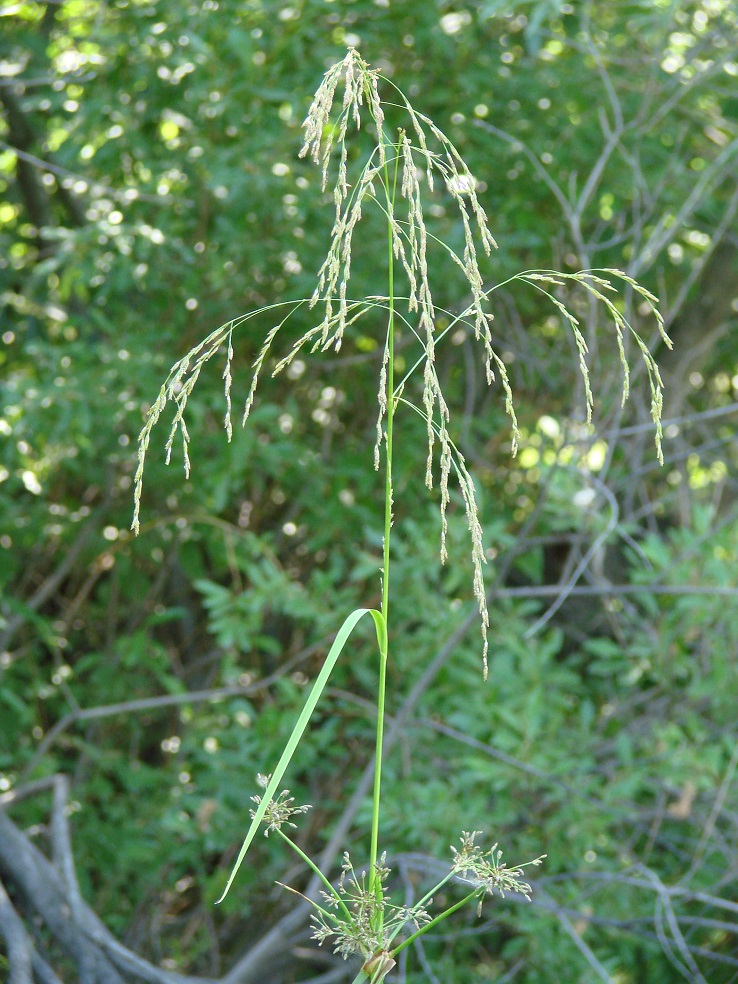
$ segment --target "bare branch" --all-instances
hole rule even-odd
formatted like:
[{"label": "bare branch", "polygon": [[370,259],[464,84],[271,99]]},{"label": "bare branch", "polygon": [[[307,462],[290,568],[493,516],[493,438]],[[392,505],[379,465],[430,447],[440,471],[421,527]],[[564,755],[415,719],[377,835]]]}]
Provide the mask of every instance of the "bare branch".
[{"label": "bare branch", "polygon": [[[72,544],[65,552],[64,557],[55,570],[43,582],[30,598],[24,604],[25,610],[36,611],[53,595],[67,575],[71,571],[79,556],[88,543],[97,525],[96,518],[92,518],[82,529]],[[25,623],[25,616],[21,614],[7,619],[5,627],[0,639],[0,649],[7,649],[16,632]]]},{"label": "bare branch", "polygon": [[21,919],[16,912],[5,890],[2,881],[0,881],[0,933],[5,939],[10,967],[10,976],[7,984],[33,984],[32,967],[32,945]]},{"label": "bare branch", "polygon": [[[612,978],[597,958],[592,950],[585,941],[582,935],[576,931],[567,914],[557,907],[554,910],[559,923],[571,939],[597,977],[608,984],[612,984]],[[536,893],[542,902],[548,898],[547,894],[538,883]]]},{"label": "bare branch", "polygon": [[55,867],[12,822],[5,812],[0,811],[0,876],[13,885],[25,902],[43,921],[61,947],[81,968],[86,950],[92,954],[94,979],[102,984],[121,984],[137,978],[152,984],[213,984],[212,979],[185,976],[155,966],[121,945],[110,933],[96,914],[80,899],[79,924],[71,913],[67,889]]},{"label": "bare branch", "polygon": [[[153,711],[174,706],[207,702],[214,702],[232,697],[245,696],[263,691],[282,678],[297,665],[323,649],[326,643],[324,639],[302,650],[284,663],[272,674],[247,685],[233,685],[205,690],[163,695],[85,709],[75,709],[59,720],[46,734],[40,743],[33,758],[25,769],[25,774],[30,773],[38,762],[60,735],[75,723],[121,715]],[[0,795],[0,806],[15,799],[11,791]],[[36,790],[31,790],[30,795]]]}]

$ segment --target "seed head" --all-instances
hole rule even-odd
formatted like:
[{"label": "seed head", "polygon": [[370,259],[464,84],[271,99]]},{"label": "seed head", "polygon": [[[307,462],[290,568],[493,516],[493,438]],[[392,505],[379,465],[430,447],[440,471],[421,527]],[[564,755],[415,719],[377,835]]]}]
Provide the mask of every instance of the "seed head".
[{"label": "seed head", "polygon": [[[265,836],[268,836],[270,832],[281,829],[285,824],[293,829],[297,827],[291,821],[290,817],[306,813],[311,807],[310,805],[294,806],[294,797],[289,797],[289,790],[284,789],[277,798],[269,801],[264,816],[264,821],[266,825]],[[257,774],[257,783],[266,791],[271,777],[267,775]],[[262,803],[262,796],[256,795],[251,797],[251,801],[255,803],[257,807]],[[250,810],[250,814],[253,820],[256,814],[257,810]]]}]

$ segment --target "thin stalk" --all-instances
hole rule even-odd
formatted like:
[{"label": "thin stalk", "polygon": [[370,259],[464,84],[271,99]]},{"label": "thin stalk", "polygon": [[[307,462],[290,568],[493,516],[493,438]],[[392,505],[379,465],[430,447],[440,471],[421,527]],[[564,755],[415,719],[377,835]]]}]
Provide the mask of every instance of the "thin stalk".
[{"label": "thin stalk", "polygon": [[461,908],[474,898],[480,894],[480,888],[475,888],[473,891],[457,903],[445,910],[406,939],[397,947],[390,952],[390,956],[394,959],[399,953],[421,936],[428,932],[454,912]]},{"label": "thin stalk", "polygon": [[[423,906],[430,901],[431,901],[436,892],[440,890],[444,885],[454,877],[455,871],[449,871],[449,873],[421,899],[415,903],[414,908],[418,908]],[[405,925],[399,924],[389,937],[390,944],[403,929]]]},{"label": "thin stalk", "polygon": [[287,835],[278,827],[277,832],[282,839],[299,855],[312,871],[321,881],[328,890],[329,894],[335,899],[339,907],[342,911],[345,919],[350,923],[352,919],[351,913],[332,884],[318,867],[306,853]]},{"label": "thin stalk", "polygon": [[[388,395],[385,449],[385,511],[384,522],[381,612],[388,632],[389,620],[389,593],[390,551],[393,499],[392,468],[394,409],[394,331],[395,309],[394,280],[394,257],[392,229],[388,221],[388,269],[387,390]],[[388,649],[387,643],[380,655],[377,708],[377,722],[369,876],[369,891],[377,894],[378,902],[381,892],[381,883],[377,877],[376,867],[378,852],[382,760]],[[394,177],[391,187],[387,163],[385,165],[385,184],[390,202],[390,213],[394,213],[399,163],[399,146],[395,162]]]}]

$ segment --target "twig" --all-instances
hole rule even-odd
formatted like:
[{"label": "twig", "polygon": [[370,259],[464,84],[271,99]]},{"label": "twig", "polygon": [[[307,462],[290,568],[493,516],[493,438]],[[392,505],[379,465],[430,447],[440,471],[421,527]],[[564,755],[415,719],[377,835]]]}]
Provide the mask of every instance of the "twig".
[{"label": "twig", "polygon": [[[24,602],[25,611],[37,611],[54,593],[77,561],[79,555],[87,544],[97,525],[97,518],[93,517],[83,528],[72,545],[65,551],[63,559],[52,574],[47,577],[31,598]],[[3,632],[0,636],[0,649],[7,649],[16,631],[26,620],[26,614],[20,614],[8,618]]]},{"label": "twig", "polygon": [[[665,418],[661,421],[664,429],[674,425],[692,425],[705,420],[709,420],[728,415],[738,412],[738,402],[732,402],[723,406],[713,408],[708,410],[671,418]],[[610,438],[616,436],[628,436],[643,433],[649,433],[653,431],[653,422],[650,422],[611,429],[603,431],[600,436],[604,438]]]},{"label": "twig", "polygon": [[[53,859],[65,885],[73,922],[81,929],[83,920],[83,902],[77,878],[72,851],[67,812],[67,806],[69,790],[69,781],[66,775],[58,774],[54,777],[51,825],[51,842]],[[80,981],[94,980],[95,972],[95,954],[87,944],[86,938],[81,934],[79,973]]]},{"label": "twig", "polygon": [[65,86],[69,84],[78,84],[83,82],[90,81],[97,77],[95,72],[88,72],[83,74],[77,74],[71,73],[63,76],[57,75],[41,76],[33,78],[25,78],[18,75],[6,78],[0,79],[0,87],[8,87],[23,91],[29,88],[51,85],[62,82]]},{"label": "twig", "polygon": [[10,976],[7,984],[33,984],[32,967],[32,953],[33,947],[21,919],[16,912],[6,892],[2,881],[0,881],[0,933],[5,940],[7,948],[7,954],[10,966]]},{"label": "twig", "polygon": [[518,973],[525,968],[525,960],[519,960],[502,976],[497,978],[496,984],[510,984]]},{"label": "twig", "polygon": [[151,984],[214,984],[212,979],[186,976],[157,967],[130,951],[116,940],[98,917],[84,902],[80,902],[80,925],[69,918],[69,901],[67,891],[56,869],[15,825],[4,812],[0,811],[0,876],[10,880],[45,924],[60,946],[81,966],[83,948],[94,942],[94,979],[109,984],[120,984],[137,977]]},{"label": "twig", "polygon": [[[682,975],[694,984],[708,984],[700,972],[684,939],[674,912],[667,888],[653,871],[645,866],[639,865],[637,867],[652,885],[657,894],[655,909],[655,923],[665,954],[675,968],[679,970]],[[677,957],[669,939],[664,931],[663,922],[663,915],[664,909],[672,938],[683,960],[684,964]]]},{"label": "twig", "polygon": [[[44,923],[62,949],[74,960],[81,972],[84,967],[89,967],[88,959],[92,961],[90,980],[101,980],[108,984],[124,984],[123,979],[104,954],[94,947],[91,956],[89,942],[79,926],[70,917],[69,904],[65,890],[58,873],[54,867],[10,820],[5,813],[0,812],[0,877],[13,884]],[[98,919],[88,909],[91,918]]]},{"label": "twig", "polygon": [[558,202],[571,228],[575,227],[576,217],[573,209],[565,194],[554,180],[535,154],[524,141],[510,133],[482,120],[475,119],[474,124],[485,131],[498,137],[511,145],[513,149],[518,148],[523,152],[533,166],[539,176],[543,180]]},{"label": "twig", "polygon": [[732,194],[719,224],[711,236],[709,245],[694,263],[691,270],[685,278],[674,301],[669,306],[669,310],[663,315],[667,330],[679,313],[689,292],[704,270],[713,253],[722,241],[738,210],[738,184]]},{"label": "twig", "polygon": [[[560,924],[563,928],[599,979],[608,984],[612,984],[612,979],[607,971],[597,958],[583,938],[575,929],[567,915],[557,906],[553,910]],[[536,888],[536,895],[540,901],[550,899],[539,883]]]},{"label": "twig", "polygon": [[449,726],[433,720],[428,719],[416,722],[421,726],[434,730],[494,758],[503,763],[534,777],[562,788],[571,794],[580,792],[574,787],[555,776],[513,757],[490,745],[474,738]]},{"label": "twig", "polygon": [[610,516],[606,526],[594,540],[591,544],[565,584],[561,585],[555,601],[549,607],[545,613],[537,619],[535,623],[524,632],[524,639],[530,639],[539,632],[548,622],[564,603],[579,579],[617,525],[619,516],[619,506],[614,496],[604,483],[596,483],[607,500],[610,507]]},{"label": "twig", "polygon": [[35,948],[32,954],[33,969],[36,976],[41,984],[64,984],[50,965],[42,958]]},{"label": "twig", "polygon": [[0,807],[4,807],[31,797],[54,787],[55,775],[43,777],[20,786],[16,786],[5,792],[0,795]]},{"label": "twig", "polygon": [[[687,585],[665,585],[656,583],[640,585],[621,584],[603,585],[583,585],[572,587],[567,591],[567,595],[592,596],[627,595],[633,594],[725,596],[730,597],[738,595],[738,587],[727,586]],[[539,586],[504,588],[494,589],[494,596],[504,598],[529,598],[557,596],[562,590],[562,585],[544,585]]]},{"label": "twig", "polygon": [[738,741],[736,741],[730,760],[710,813],[695,851],[691,866],[681,881],[686,882],[695,872],[699,867],[705,851],[714,831],[716,823],[722,809],[738,765]]},{"label": "twig", "polygon": [[427,978],[428,984],[442,984],[434,973],[426,957],[422,939],[418,938],[412,946],[417,956],[423,970]]},{"label": "twig", "polygon": [[[644,877],[640,878],[631,875],[602,871],[576,871],[547,877],[545,881],[549,883],[571,879],[583,879],[617,883],[629,885],[635,887],[654,889],[653,881]],[[738,903],[705,892],[695,891],[677,884],[668,886],[662,885],[660,890],[671,897],[684,899],[691,902],[698,902],[738,914]],[[634,870],[643,870],[641,866],[636,866]]]},{"label": "twig", "polygon": [[[41,741],[32,760],[25,768],[24,775],[28,775],[58,737],[71,726],[76,723],[119,715],[154,711],[183,704],[222,700],[231,697],[245,696],[262,691],[280,679],[296,665],[309,658],[324,647],[325,639],[299,652],[272,674],[245,686],[233,685],[198,691],[163,695],[96,707],[71,711],[52,726]],[[0,795],[0,807],[10,800],[12,792]]]},{"label": "twig", "polygon": [[631,267],[634,276],[640,274],[649,267],[681,230],[700,203],[704,200],[704,196],[711,183],[720,183],[725,177],[732,157],[738,153],[738,139],[733,139],[716,157],[700,175],[676,216],[669,212],[659,220],[639,256],[633,263]]},{"label": "twig", "polygon": [[142,201],[157,204],[170,204],[174,201],[181,205],[192,206],[196,203],[192,199],[178,198],[172,195],[158,195],[143,193],[136,191],[135,197],[131,198],[127,192],[114,189],[107,185],[71,171],[61,166],[40,158],[5,141],[0,140],[0,148],[10,151],[22,160],[42,170],[75,180],[84,182],[94,193],[106,196],[114,200],[128,204],[137,201]]},{"label": "twig", "polygon": [[350,973],[349,969],[345,966],[339,966],[318,976],[306,980],[301,984],[333,984],[347,978]]}]

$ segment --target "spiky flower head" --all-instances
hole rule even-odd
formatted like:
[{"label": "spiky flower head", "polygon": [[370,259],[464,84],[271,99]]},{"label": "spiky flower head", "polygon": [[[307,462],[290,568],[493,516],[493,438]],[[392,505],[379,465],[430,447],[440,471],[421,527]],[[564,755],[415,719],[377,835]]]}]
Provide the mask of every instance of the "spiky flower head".
[{"label": "spiky flower head", "polygon": [[322,893],[327,909],[319,908],[313,917],[314,925],[313,937],[320,945],[329,940],[333,942],[334,952],[346,958],[356,953],[365,959],[364,969],[370,976],[371,981],[381,981],[395,963],[389,955],[390,944],[399,929],[408,924],[417,929],[430,922],[431,918],[424,905],[396,906],[387,899],[386,881],[391,873],[383,853],[375,866],[375,878],[371,886],[366,871],[355,872],[349,854],[344,852],[341,875],[336,894]]},{"label": "spiky flower head", "polygon": [[[292,828],[297,828],[291,820],[292,816],[304,814],[313,807],[309,805],[294,806],[295,799],[289,795],[290,790],[284,789],[277,798],[269,801],[263,820],[266,826],[265,834],[268,838],[269,833],[280,829],[285,825]],[[271,776],[267,775],[257,774],[257,783],[264,791],[268,787]],[[262,803],[262,796],[255,795],[249,798],[258,806]],[[258,811],[251,809],[250,814],[253,819]]]},{"label": "spiky flower head", "polygon": [[452,870],[476,884],[484,891],[479,900],[478,913],[480,913],[484,896],[498,892],[503,898],[506,892],[517,892],[529,900],[532,888],[524,878],[523,868],[530,866],[539,866],[547,855],[542,856],[509,869],[502,859],[502,852],[495,843],[491,849],[484,851],[475,843],[476,837],[481,835],[481,831],[462,831],[460,850],[451,845],[451,850],[454,857]]}]

